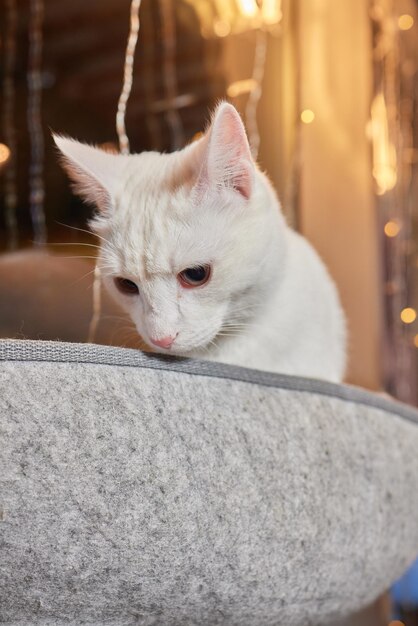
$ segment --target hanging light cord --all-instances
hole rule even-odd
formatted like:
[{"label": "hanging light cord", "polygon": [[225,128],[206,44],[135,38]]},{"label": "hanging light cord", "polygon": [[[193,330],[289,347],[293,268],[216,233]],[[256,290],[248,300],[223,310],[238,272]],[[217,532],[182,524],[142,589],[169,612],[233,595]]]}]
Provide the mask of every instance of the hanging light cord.
[{"label": "hanging light cord", "polygon": [[184,132],[181,118],[177,109],[178,89],[175,57],[176,47],[176,30],[173,0],[159,0],[162,30],[163,64],[163,77],[166,97],[168,101],[166,113],[166,119],[170,129],[171,139],[171,146],[174,151],[184,146]]},{"label": "hanging light cord", "polygon": [[261,29],[257,31],[254,58],[253,72],[251,78],[253,82],[254,86],[250,92],[245,112],[245,116],[246,124],[252,156],[256,160],[258,155],[260,142],[260,137],[257,119],[257,112],[258,104],[262,94],[262,84],[264,76],[267,47],[267,34],[265,30]]},{"label": "hanging light cord", "polygon": [[[132,0],[130,11],[130,29],[126,48],[122,88],[118,103],[116,118],[116,131],[118,136],[120,152],[126,155],[130,153],[130,146],[128,137],[126,131],[126,110],[133,83],[133,72],[134,58],[138,37],[140,25],[139,12],[141,0]],[[101,314],[101,276],[100,269],[97,263],[94,270],[93,289],[92,316],[89,326],[87,342],[91,343],[94,342]]]},{"label": "hanging light cord", "polygon": [[46,242],[46,228],[44,208],[44,182],[43,178],[44,156],[44,143],[41,114],[42,92],[42,56],[44,7],[43,0],[31,0],[30,7],[28,72],[27,78],[28,86],[28,101],[27,118],[31,149],[31,157],[29,173],[29,202],[34,234],[34,243],[39,246]]},{"label": "hanging light cord", "polygon": [[139,12],[141,0],[132,0],[130,12],[130,29],[125,56],[123,81],[122,88],[118,103],[116,118],[116,127],[119,143],[120,152],[123,154],[129,154],[130,150],[129,140],[126,131],[126,109],[128,100],[131,92],[133,81],[133,68],[135,51],[140,27]]},{"label": "hanging light cord", "polygon": [[6,144],[10,151],[10,161],[7,165],[4,173],[5,185],[5,218],[8,235],[8,247],[12,250],[18,246],[18,232],[16,211],[17,207],[17,194],[16,173],[17,153],[16,131],[14,121],[15,99],[14,75],[16,63],[16,45],[17,13],[16,0],[6,0],[6,33],[4,43],[4,67],[3,90],[3,133]]}]

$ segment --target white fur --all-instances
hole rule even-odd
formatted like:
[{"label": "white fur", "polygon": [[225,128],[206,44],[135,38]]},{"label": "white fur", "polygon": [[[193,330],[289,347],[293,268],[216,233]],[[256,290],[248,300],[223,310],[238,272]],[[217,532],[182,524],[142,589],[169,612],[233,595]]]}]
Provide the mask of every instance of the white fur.
[{"label": "white fur", "polygon": [[[99,206],[99,214],[91,223],[101,242],[99,261],[105,284],[123,308],[129,312],[142,338],[151,345],[150,337],[177,336],[171,348],[160,352],[192,356],[271,371],[341,381],[345,367],[345,322],[335,287],[321,260],[308,242],[286,225],[276,196],[268,180],[252,161],[244,128],[237,112],[231,105],[224,103],[217,108],[208,132],[200,140],[173,155],[151,152],[127,156],[110,154],[62,137],[54,138],[63,155],[68,171],[81,195]],[[206,285],[193,289],[183,289],[176,276],[186,267],[210,263],[213,269],[211,279]],[[116,291],[114,277],[128,278],[138,284],[140,295],[128,296]]]}]

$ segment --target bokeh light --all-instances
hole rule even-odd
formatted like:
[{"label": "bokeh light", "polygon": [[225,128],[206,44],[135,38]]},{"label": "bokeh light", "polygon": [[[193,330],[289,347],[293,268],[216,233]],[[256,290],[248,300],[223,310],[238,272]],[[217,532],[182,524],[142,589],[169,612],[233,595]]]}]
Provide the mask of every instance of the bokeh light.
[{"label": "bokeh light", "polygon": [[417,315],[416,310],[410,307],[407,307],[402,310],[400,314],[401,319],[405,324],[409,324],[413,323],[416,319]]},{"label": "bokeh light", "polygon": [[313,122],[315,118],[315,115],[313,111],[309,109],[304,109],[306,110],[303,110],[300,117],[301,117],[301,121],[306,124],[309,124]]},{"label": "bokeh light", "polygon": [[402,14],[398,19],[398,23],[399,29],[404,31],[409,30],[411,29],[414,24],[414,19],[411,15],[407,14]]},{"label": "bokeh light", "polygon": [[6,144],[0,143],[0,165],[4,164],[5,163],[9,160],[11,153],[10,149],[9,148]]},{"label": "bokeh light", "polygon": [[395,220],[390,220],[385,224],[384,229],[385,235],[390,238],[395,237],[399,234],[401,228],[399,223]]}]

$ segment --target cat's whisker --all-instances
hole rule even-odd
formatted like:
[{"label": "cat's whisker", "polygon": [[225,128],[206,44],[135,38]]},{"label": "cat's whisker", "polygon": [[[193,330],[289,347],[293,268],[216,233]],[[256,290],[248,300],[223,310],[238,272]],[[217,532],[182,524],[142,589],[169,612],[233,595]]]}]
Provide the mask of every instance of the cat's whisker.
[{"label": "cat's whisker", "polygon": [[99,249],[100,249],[100,246],[95,244],[84,242],[50,242],[43,244],[44,247],[48,247],[52,246],[56,247],[65,246],[88,247]]},{"label": "cat's whisker", "polygon": [[56,223],[69,229],[85,233],[89,235],[90,236],[96,237],[105,243],[112,247],[114,247],[113,243],[104,237],[92,232],[88,230],[73,226],[64,223],[58,222],[56,222]]},{"label": "cat's whisker", "polygon": [[108,320],[121,321],[130,322],[130,320],[128,316],[123,317],[125,316],[109,315],[105,315],[100,318],[103,320]]},{"label": "cat's whisker", "polygon": [[[137,340],[139,336],[135,328],[127,324],[122,325],[116,325],[113,330],[109,338],[112,345],[120,345],[122,341]],[[100,322],[105,321],[107,317],[113,317],[111,316],[105,316],[100,318]],[[120,321],[126,322],[128,320],[124,319]]]},{"label": "cat's whisker", "polygon": [[224,329],[238,329],[243,330],[257,327],[255,323],[250,322],[248,323],[243,323],[231,324],[229,325],[223,324],[221,328]]},{"label": "cat's whisker", "polygon": [[84,259],[95,260],[98,258],[95,256],[83,255],[79,255],[61,256],[60,254],[60,258],[63,259],[67,260],[70,259]]},{"label": "cat's whisker", "polygon": [[128,347],[132,347],[135,349],[141,349],[141,339],[137,333],[130,327],[121,327],[116,329],[112,334],[110,339],[113,346],[115,341],[119,346],[123,343],[122,347],[126,347],[127,342],[131,345]]},{"label": "cat's whisker", "polygon": [[[95,273],[96,269],[96,267],[93,267],[93,268],[84,274],[69,285],[71,287],[73,287],[89,277],[91,275]],[[91,289],[92,288],[92,284],[91,284],[87,287]],[[68,257],[71,258],[76,258],[74,257]]]},{"label": "cat's whisker", "polygon": [[86,273],[82,276],[80,277],[72,283],[71,282],[70,287],[73,287],[77,285],[89,276],[95,272],[95,268],[93,268],[93,269]]},{"label": "cat's whisker", "polygon": [[240,313],[249,311],[251,312],[258,309],[262,307],[262,305],[260,304],[253,304],[247,303],[244,305],[237,306],[235,305],[232,309],[231,307],[230,314],[233,315],[240,314]]}]

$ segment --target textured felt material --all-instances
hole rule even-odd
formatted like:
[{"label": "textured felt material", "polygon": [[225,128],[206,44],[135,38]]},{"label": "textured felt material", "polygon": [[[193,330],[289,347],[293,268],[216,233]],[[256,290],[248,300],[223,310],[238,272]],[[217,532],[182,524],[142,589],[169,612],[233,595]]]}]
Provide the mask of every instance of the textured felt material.
[{"label": "textured felt material", "polygon": [[7,624],[78,625],[236,625],[249,626],[322,624],[346,616],[370,602],[402,573],[418,552],[418,454],[417,412],[396,403],[347,387],[203,363],[155,358],[124,349],[41,342],[0,341],[1,494],[0,621]]}]

